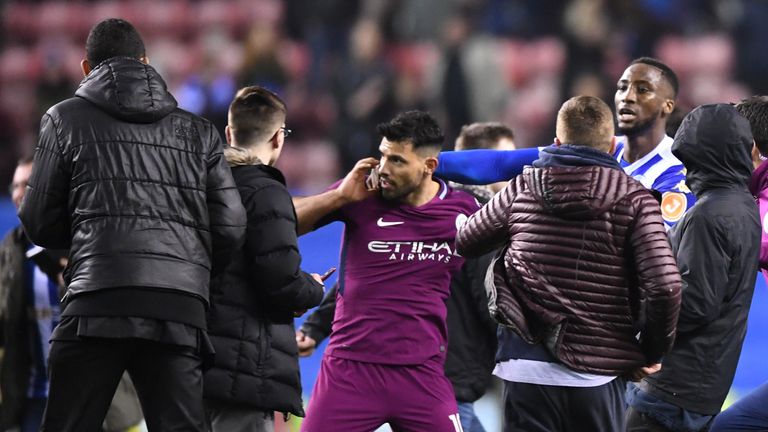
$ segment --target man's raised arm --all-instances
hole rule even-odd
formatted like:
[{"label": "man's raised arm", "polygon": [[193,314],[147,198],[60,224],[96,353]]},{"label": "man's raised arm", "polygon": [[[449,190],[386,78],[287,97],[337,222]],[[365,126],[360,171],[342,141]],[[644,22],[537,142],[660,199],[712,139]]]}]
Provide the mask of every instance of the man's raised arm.
[{"label": "man's raised arm", "polygon": [[365,181],[366,175],[370,170],[378,165],[378,161],[374,158],[367,158],[359,161],[340,183],[337,188],[315,195],[304,197],[293,197],[298,223],[298,234],[302,235],[315,229],[319,221],[325,216],[351,202],[360,201],[374,194],[376,190],[369,190],[366,186]]},{"label": "man's raised arm", "polygon": [[439,156],[439,164],[434,176],[464,184],[483,185],[503,181],[507,181],[522,173],[524,167],[533,163],[539,156],[539,148],[526,148],[513,150],[492,150],[482,149],[455,151],[442,151]]}]

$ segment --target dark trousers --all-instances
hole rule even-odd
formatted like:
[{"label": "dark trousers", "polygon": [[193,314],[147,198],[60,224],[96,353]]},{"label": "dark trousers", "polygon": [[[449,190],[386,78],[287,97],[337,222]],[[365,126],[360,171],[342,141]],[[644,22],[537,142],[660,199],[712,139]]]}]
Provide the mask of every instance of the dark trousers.
[{"label": "dark trousers", "polygon": [[623,378],[617,378],[605,385],[594,387],[569,387],[541,385],[504,381],[504,432],[522,431],[529,432],[580,432],[584,431],[597,432],[609,432],[622,431],[624,427],[625,399],[624,395],[626,382]]},{"label": "dark trousers", "polygon": [[207,430],[205,413],[203,405],[201,359],[195,348],[166,344],[133,338],[114,339],[108,338],[84,338],[78,341],[53,341],[51,347],[49,361],[50,390],[41,432],[99,432],[121,376],[126,369],[130,375],[139,397],[149,431],[173,432],[178,431],[203,432]]}]

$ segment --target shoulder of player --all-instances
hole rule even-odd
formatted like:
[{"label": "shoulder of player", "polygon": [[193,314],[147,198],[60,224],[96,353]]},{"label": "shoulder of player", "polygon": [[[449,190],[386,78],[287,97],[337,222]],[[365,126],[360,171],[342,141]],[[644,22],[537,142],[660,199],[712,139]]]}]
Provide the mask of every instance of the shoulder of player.
[{"label": "shoulder of player", "polygon": [[448,192],[443,200],[447,203],[451,205],[455,205],[459,207],[465,207],[469,209],[473,212],[480,207],[479,203],[476,197],[470,193],[465,191],[453,188],[449,188]]}]

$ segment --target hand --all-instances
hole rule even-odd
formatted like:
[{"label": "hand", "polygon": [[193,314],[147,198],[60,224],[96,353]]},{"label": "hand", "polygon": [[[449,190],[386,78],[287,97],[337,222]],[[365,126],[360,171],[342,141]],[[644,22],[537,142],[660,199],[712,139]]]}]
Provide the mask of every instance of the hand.
[{"label": "hand", "polygon": [[317,342],[312,338],[307,335],[299,329],[296,333],[296,340],[298,347],[299,357],[308,357],[313,353],[317,346]]},{"label": "hand", "polygon": [[320,274],[316,273],[310,273],[311,277],[320,284],[324,286],[324,280]]},{"label": "hand", "polygon": [[629,379],[634,382],[639,382],[644,378],[659,371],[662,367],[661,363],[657,363],[647,366],[636,369],[629,374]]},{"label": "hand", "polygon": [[357,162],[355,166],[345,177],[336,190],[345,201],[349,202],[360,201],[373,195],[375,191],[369,190],[366,186],[366,176],[372,168],[376,167],[379,163],[377,159],[373,158],[366,158]]}]

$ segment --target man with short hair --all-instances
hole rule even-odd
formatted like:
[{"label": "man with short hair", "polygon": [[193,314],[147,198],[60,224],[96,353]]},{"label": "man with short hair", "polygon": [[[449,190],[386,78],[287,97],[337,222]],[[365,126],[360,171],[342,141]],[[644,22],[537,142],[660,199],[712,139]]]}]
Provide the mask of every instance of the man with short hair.
[{"label": "man with short hair", "polygon": [[[432,178],[444,136],[433,117],[419,110],[400,113],[391,122],[379,124],[381,160],[370,158],[360,160],[346,178],[326,193],[295,200],[301,233],[336,220],[345,222],[336,310],[331,339],[322,362],[302,430],[308,432],[374,430],[386,422],[399,431],[457,432],[461,430],[454,392],[444,373],[447,342],[446,307],[451,275],[461,267],[463,259],[454,252],[455,231],[478,207],[473,197]],[[365,175],[375,166],[379,178],[377,190],[366,190]]]},{"label": "man with short hair", "polygon": [[286,105],[277,95],[262,87],[253,86],[241,89],[230,104],[226,137],[230,146],[225,153],[247,214],[248,222],[243,248],[236,253],[221,276],[211,282],[211,307],[208,321],[209,331],[216,353],[212,367],[205,372],[204,387],[206,407],[213,432],[266,432],[274,430],[274,412],[304,416],[296,341],[294,335],[293,314],[316,306],[323,297],[323,282],[318,274],[308,274],[300,269],[301,259],[297,243],[297,225],[294,207],[282,173],[273,166],[279,157],[289,130],[285,127]]},{"label": "man with short hair", "polygon": [[[647,57],[642,57],[632,61],[619,79],[614,99],[619,136],[612,154],[627,174],[639,181],[655,195],[661,204],[661,211],[667,230],[675,225],[695,202],[697,197],[686,187],[684,166],[671,152],[672,138],[665,134],[666,123],[674,109],[679,86],[677,76],[671,68],[659,60]],[[466,152],[441,152],[437,175],[443,178],[467,184],[485,184],[509,179],[521,173],[523,168],[534,161],[545,147],[539,147],[503,152],[486,152],[481,150]]]},{"label": "man with short hair", "polygon": [[[3,356],[0,362],[0,390],[2,397],[0,408],[0,430],[18,430],[22,432],[30,432],[39,430],[48,393],[47,364],[50,333],[58,322],[60,313],[59,300],[63,290],[60,285],[61,273],[64,267],[57,255],[29,243],[20,225],[5,236],[0,247],[0,322]],[[11,188],[12,203],[18,208],[24,195],[32,170],[32,156],[20,159],[14,172]]]},{"label": "man with short hair", "polygon": [[[484,284],[486,270],[492,257],[492,253],[472,260],[466,260],[460,271],[451,278],[451,292],[447,304],[448,349],[445,364],[445,374],[454,387],[463,432],[484,432],[484,427],[475,414],[473,403],[484,395],[492,376],[496,346],[496,324],[489,315]],[[504,124],[493,122],[465,125],[455,143],[456,150],[473,149],[488,149],[505,150],[514,149],[514,132]],[[309,356],[321,341],[330,335],[335,308],[337,285],[325,295],[322,303],[304,322],[296,335],[301,356]],[[467,186],[451,183],[451,187],[471,193],[480,203],[484,203],[505,186],[507,182],[500,182],[486,186]]]},{"label": "man with short hair", "polygon": [[74,96],[50,108],[43,118],[31,177],[19,213],[26,233],[35,244],[45,247],[71,249],[65,277],[67,288],[61,322],[53,332],[50,356],[50,393],[41,431],[93,431],[99,428],[123,371],[128,371],[137,389],[149,431],[207,431],[202,395],[202,360],[212,352],[206,331],[209,280],[228,260],[232,250],[240,245],[245,229],[245,214],[224,156],[220,137],[210,122],[180,109],[160,76],[148,63],[142,39],[132,24],[120,19],[107,19],[93,26],[86,43],[86,57],[81,64],[85,77]]},{"label": "man with short hair", "polygon": [[662,357],[672,345],[680,300],[680,277],[668,244],[660,212],[651,194],[638,182],[627,175],[611,155],[615,143],[610,108],[596,97],[578,96],[565,102],[558,113],[556,145],[542,149],[541,156],[458,230],[457,251],[468,259],[505,246],[492,265],[491,313],[502,325],[495,374],[504,380],[505,431],[621,431],[624,424],[626,375],[638,378],[659,368]]}]

